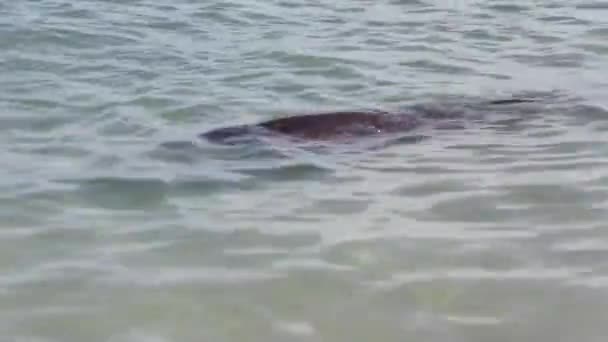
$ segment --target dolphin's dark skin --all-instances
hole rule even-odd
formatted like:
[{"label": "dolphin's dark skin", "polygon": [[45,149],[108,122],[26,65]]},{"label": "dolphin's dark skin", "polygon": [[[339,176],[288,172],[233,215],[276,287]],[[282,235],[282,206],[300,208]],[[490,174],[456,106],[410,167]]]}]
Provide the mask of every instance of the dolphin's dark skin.
[{"label": "dolphin's dark skin", "polygon": [[[339,111],[300,115],[274,119],[254,124],[231,126],[212,130],[200,135],[212,142],[229,144],[240,138],[277,134],[307,140],[321,140],[330,141],[345,137],[360,137],[385,134],[405,132],[415,129],[425,122],[425,117],[406,112],[358,111]],[[490,105],[502,105],[523,103],[532,101],[527,99],[507,99],[485,102]],[[442,113],[434,113],[427,116],[432,118],[443,117]],[[451,116],[446,114],[445,118]]]}]

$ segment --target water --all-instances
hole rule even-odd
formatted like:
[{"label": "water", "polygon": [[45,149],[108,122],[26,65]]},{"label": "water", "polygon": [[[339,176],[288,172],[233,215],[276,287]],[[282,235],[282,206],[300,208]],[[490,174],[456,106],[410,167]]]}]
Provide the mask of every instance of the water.
[{"label": "water", "polygon": [[[43,0],[0,3],[0,218],[0,335],[3,341],[557,341],[603,341],[608,333],[608,229],[608,120],[608,7],[602,1],[428,1],[275,1]],[[392,144],[384,147],[348,146],[317,151],[290,145],[223,147],[197,140],[196,135],[211,128],[261,120],[297,111],[387,107],[454,100],[492,99],[536,92],[545,100],[532,111],[520,106],[499,115],[503,123],[465,122],[465,129],[424,132],[431,137],[415,143]]]}]

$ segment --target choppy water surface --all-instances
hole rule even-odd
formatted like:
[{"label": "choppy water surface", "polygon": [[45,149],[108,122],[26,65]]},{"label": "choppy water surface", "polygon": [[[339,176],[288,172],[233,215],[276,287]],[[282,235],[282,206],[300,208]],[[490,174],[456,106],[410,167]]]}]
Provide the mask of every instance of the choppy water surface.
[{"label": "choppy water surface", "polygon": [[[602,1],[433,1],[277,1],[44,0],[38,1],[3,1],[0,5],[0,311],[0,334],[5,341],[605,341],[608,308],[608,7]],[[286,144],[220,147],[195,138],[197,134],[214,127],[263,120],[290,112],[472,102],[534,92],[541,100],[538,104],[510,106],[499,113],[478,113],[491,120],[463,121],[464,129],[425,131],[427,139],[376,146],[336,146],[318,150]]]}]

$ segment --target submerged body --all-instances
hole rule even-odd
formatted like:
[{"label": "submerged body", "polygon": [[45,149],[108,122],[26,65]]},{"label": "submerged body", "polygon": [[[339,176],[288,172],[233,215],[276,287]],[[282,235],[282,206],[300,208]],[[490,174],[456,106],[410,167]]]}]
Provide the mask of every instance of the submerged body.
[{"label": "submerged body", "polygon": [[[344,138],[354,138],[395,133],[407,132],[417,128],[430,120],[439,120],[457,117],[459,113],[447,111],[436,110],[419,113],[413,112],[351,111],[328,112],[291,116],[269,120],[254,124],[231,126],[212,130],[200,135],[212,142],[233,144],[243,138],[257,137],[271,135],[278,135],[307,140],[317,140],[332,141]],[[486,103],[492,105],[501,105],[521,103],[531,101],[523,99],[510,99],[493,101]]]},{"label": "submerged body", "polygon": [[421,121],[414,116],[402,113],[361,112],[334,112],[310,114],[280,118],[249,125],[232,126],[218,129],[202,134],[202,136],[214,142],[228,142],[232,139],[248,136],[279,134],[295,138],[310,140],[332,140],[342,137],[358,137],[388,133],[395,133],[410,130],[418,126]]}]

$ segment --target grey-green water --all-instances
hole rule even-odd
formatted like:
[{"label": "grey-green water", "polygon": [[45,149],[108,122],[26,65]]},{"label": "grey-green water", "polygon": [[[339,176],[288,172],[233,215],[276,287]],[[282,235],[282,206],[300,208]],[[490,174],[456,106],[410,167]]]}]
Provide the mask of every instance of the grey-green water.
[{"label": "grey-green water", "polygon": [[[608,83],[608,6],[600,0],[493,1],[461,0],[295,1],[26,0],[0,2],[0,276],[0,337],[4,341],[604,341],[608,333]],[[287,145],[260,147],[218,147],[196,139],[196,134],[215,127],[265,119],[287,112],[393,106],[451,98],[501,98],[513,93],[556,91],[561,93],[516,126],[469,123],[465,129],[441,131],[416,144],[396,144],[377,149],[332,149],[321,154]]]}]

